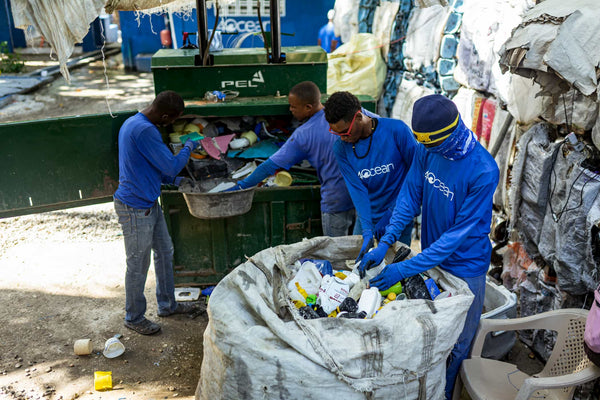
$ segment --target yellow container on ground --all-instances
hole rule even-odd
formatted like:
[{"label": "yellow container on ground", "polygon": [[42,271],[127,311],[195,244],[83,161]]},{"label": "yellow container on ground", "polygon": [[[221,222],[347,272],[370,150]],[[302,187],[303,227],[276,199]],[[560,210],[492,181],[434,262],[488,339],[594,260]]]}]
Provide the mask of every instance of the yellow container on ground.
[{"label": "yellow container on ground", "polygon": [[94,371],[94,390],[99,391],[111,390],[113,386],[112,385],[112,371]]}]

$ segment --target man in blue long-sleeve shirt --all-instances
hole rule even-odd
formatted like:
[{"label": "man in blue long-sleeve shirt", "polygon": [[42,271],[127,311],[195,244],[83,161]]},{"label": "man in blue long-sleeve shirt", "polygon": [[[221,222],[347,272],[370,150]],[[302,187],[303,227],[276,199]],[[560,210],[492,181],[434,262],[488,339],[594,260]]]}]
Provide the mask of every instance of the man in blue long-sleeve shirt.
[{"label": "man in blue long-sleeve shirt", "polygon": [[305,159],[315,168],[320,183],[322,228],[325,236],[348,236],[350,227],[354,221],[355,213],[351,199],[333,154],[333,144],[336,138],[328,132],[329,126],[326,121],[321,100],[321,94],[317,85],[309,80],[297,84],[291,88],[288,97],[291,114],[302,123],[280,149],[262,164],[248,177],[238,182],[238,185],[230,190],[245,189],[256,185],[279,169],[288,169]]},{"label": "man in blue long-sleeve shirt", "polygon": [[446,378],[446,398],[450,399],[460,365],[468,353],[481,316],[485,292],[485,279],[491,256],[491,246],[489,238],[494,192],[499,180],[499,170],[492,156],[478,143],[474,133],[465,126],[454,103],[442,95],[429,95],[416,101],[413,108],[412,127],[416,139],[421,143],[415,154],[412,165],[397,201],[391,220],[378,247],[364,257],[362,266],[369,268],[379,264],[390,246],[422,206],[422,252],[409,260],[387,265],[381,273],[370,281],[370,285],[385,290],[397,282],[439,265],[443,269],[464,280],[475,296],[474,300],[468,312],[463,330],[448,359]]},{"label": "man in blue long-sleeve shirt", "polygon": [[[357,212],[361,230],[355,229],[355,233],[361,233],[363,237],[363,245],[357,258],[357,263],[373,245],[373,238],[380,239],[390,218],[397,197],[410,166],[417,144],[409,127],[400,120],[381,118],[365,113],[356,97],[348,92],[337,92],[332,94],[325,104],[325,115],[330,127],[330,132],[340,137],[334,143],[334,154]],[[399,240],[410,246],[412,223],[405,228]]]},{"label": "man in blue long-sleeve shirt", "polygon": [[119,152],[119,186],[114,195],[114,206],[123,232],[127,261],[127,268],[125,281],[126,301],[125,326],[141,334],[149,335],[157,333],[161,326],[145,318],[146,300],[143,292],[149,267],[151,251],[154,250],[154,262],[156,278],[156,294],[158,305],[158,315],[162,317],[177,314],[187,313],[194,310],[191,305],[176,302],[174,292],[174,277],[172,264],[173,247],[162,211],[157,201],[162,183],[169,184],[178,184],[182,177],[175,177],[184,167],[197,142],[189,140],[175,157],[164,143],[157,127],[170,124],[182,114],[184,109],[183,99],[174,91],[166,91],[160,93],[148,107],[126,120],[119,132],[118,144]]}]

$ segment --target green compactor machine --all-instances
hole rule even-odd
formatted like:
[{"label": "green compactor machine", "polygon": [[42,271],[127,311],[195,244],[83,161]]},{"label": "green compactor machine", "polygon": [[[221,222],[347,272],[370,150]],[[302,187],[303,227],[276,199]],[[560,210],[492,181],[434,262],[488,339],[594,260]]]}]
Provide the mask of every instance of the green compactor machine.
[{"label": "green compactor machine", "polygon": [[[99,114],[0,124],[0,146],[3,150],[0,179],[0,218],[74,207],[110,201],[118,185],[118,132],[124,121],[137,111],[129,111],[113,114]],[[327,92],[327,55],[319,46],[281,48],[279,24],[279,1],[271,0],[271,37],[266,48],[230,49],[212,53],[207,50],[210,46],[206,21],[206,5],[204,0],[197,0],[198,22],[198,49],[160,49],[152,58],[152,70],[156,94],[164,90],[175,90],[186,100],[185,114],[200,116],[209,120],[232,117],[281,117],[291,120],[287,98],[290,88],[301,81],[309,80],[315,82],[323,94]],[[300,186],[258,188],[255,192],[250,211],[242,215],[223,218],[200,219],[191,215],[182,194],[175,188],[162,190],[160,200],[174,245],[175,278],[178,285],[213,285],[250,255],[269,247],[321,235],[319,185]],[[239,96],[231,100],[213,102],[203,101],[204,93],[215,91],[238,91]],[[375,110],[375,101],[367,96],[360,96],[366,109]],[[168,141],[168,131],[163,131],[164,137]]]}]

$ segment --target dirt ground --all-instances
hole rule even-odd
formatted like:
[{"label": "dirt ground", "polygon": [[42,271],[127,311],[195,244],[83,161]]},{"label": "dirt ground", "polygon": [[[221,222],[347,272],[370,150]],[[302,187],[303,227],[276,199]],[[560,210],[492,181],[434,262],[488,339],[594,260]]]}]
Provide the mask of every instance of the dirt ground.
[{"label": "dirt ground", "polygon": [[[202,335],[207,322],[205,314],[192,319],[182,315],[159,319],[156,314],[154,271],[149,272],[145,294],[148,300],[147,316],[163,325],[161,333],[154,336],[141,336],[123,327],[125,254],[121,232],[111,203],[61,211],[0,220],[0,308],[0,398],[19,399],[36,399],[44,397],[52,399],[130,399],[193,398],[199,374],[202,355]],[[105,341],[116,334],[122,334],[126,352],[118,358],[108,359],[101,354]],[[93,391],[94,371],[112,371],[114,391],[101,393]],[[74,340],[91,338],[94,350],[90,356],[76,356],[73,351]]]},{"label": "dirt ground", "polygon": [[[0,219],[0,386],[0,399],[153,399],[174,398],[193,399],[199,375],[202,356],[202,335],[207,322],[205,314],[192,319],[185,316],[157,317],[154,274],[151,266],[145,292],[148,302],[147,317],[162,324],[162,331],[156,336],[142,336],[123,327],[125,257],[122,235],[111,203],[16,218]],[[16,121],[140,109],[154,98],[152,73],[124,73],[121,54],[106,59],[106,76],[102,59],[72,71],[72,82],[70,87],[61,76],[48,85],[28,94],[15,96],[12,103],[0,108],[0,122]],[[122,356],[108,360],[102,354],[104,342],[116,334],[121,334],[126,350]],[[94,371],[112,371],[114,390],[105,392],[94,392]],[[45,54],[23,55],[29,71],[53,64]],[[73,351],[74,340],[88,338],[93,342],[93,353],[88,356],[76,356]]]},{"label": "dirt ground", "polygon": [[[161,333],[155,336],[141,336],[123,327],[125,254],[121,232],[111,203],[0,220],[0,388],[0,399],[161,399],[174,398],[193,399],[202,359],[202,335],[208,321],[205,314],[193,319],[183,316],[158,318],[156,314],[155,283],[152,268],[149,274],[145,292],[148,300],[147,316],[163,325]],[[120,54],[98,61],[72,71],[72,82],[69,87],[62,77],[30,94],[15,96],[12,103],[0,108],[0,123],[72,115],[103,113],[113,111],[141,109],[154,98],[152,73],[125,73]],[[519,344],[508,357],[528,372],[538,371],[541,365],[527,348]],[[106,359],[101,353],[105,340],[119,333],[127,351],[116,359]],[[114,390],[105,392],[93,391],[94,371],[112,371]],[[74,340],[91,338],[94,350],[90,356],[76,356],[73,351]],[[29,71],[50,64],[47,54],[25,55]]]}]

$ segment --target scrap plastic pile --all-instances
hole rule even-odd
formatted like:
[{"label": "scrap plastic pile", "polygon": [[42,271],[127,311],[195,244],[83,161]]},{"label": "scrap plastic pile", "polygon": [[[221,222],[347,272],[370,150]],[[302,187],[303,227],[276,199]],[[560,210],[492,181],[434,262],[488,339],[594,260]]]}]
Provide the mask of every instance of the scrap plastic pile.
[{"label": "scrap plastic pile", "polygon": [[[397,283],[385,291],[381,291],[375,287],[367,287],[367,282],[382,271],[386,264],[385,261],[375,268],[368,270],[366,276],[361,280],[356,265],[352,271],[344,270],[334,271],[331,262],[327,260],[301,259],[289,268],[297,271],[294,277],[287,285],[291,299],[304,319],[312,319],[329,317],[363,319],[376,318],[379,310],[391,303],[408,299],[416,299],[435,300],[450,297],[451,291],[442,291],[433,279],[425,274],[420,274]],[[406,257],[409,251],[402,253],[402,258]]]},{"label": "scrap plastic pile", "polygon": [[[181,190],[185,192],[220,192],[231,188],[239,180],[247,176],[256,169],[257,163],[267,159],[281,147],[297,126],[289,117],[254,117],[250,116],[238,117],[206,118],[194,115],[187,115],[174,122],[170,128],[168,135],[169,146],[176,155],[187,140],[198,141],[199,145],[192,153],[186,169],[187,173],[194,183],[192,187],[184,185]],[[264,181],[261,185],[268,186],[288,186],[292,184],[319,184],[313,168],[308,164],[302,164],[295,168],[291,175],[287,171],[282,171]]]}]

